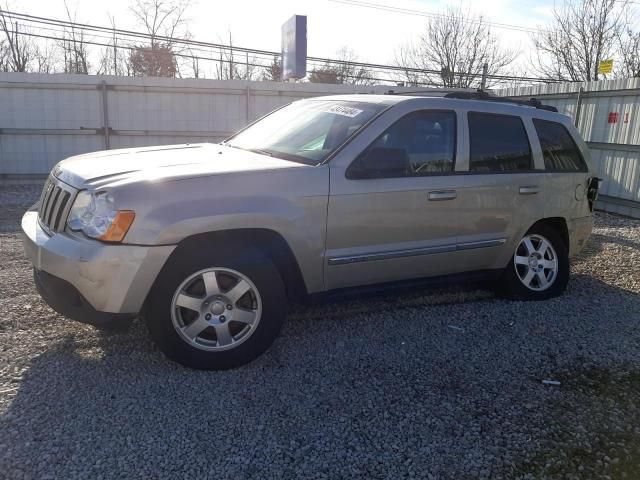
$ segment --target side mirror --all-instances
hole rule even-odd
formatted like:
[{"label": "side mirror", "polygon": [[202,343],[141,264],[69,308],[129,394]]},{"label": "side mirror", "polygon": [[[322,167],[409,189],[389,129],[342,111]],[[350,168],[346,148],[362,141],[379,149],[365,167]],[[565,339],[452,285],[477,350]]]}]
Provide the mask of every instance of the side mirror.
[{"label": "side mirror", "polygon": [[402,177],[408,176],[412,173],[409,158],[404,149],[393,148],[375,147],[364,152],[352,163],[347,172],[347,178],[352,179],[368,179],[379,178]]}]

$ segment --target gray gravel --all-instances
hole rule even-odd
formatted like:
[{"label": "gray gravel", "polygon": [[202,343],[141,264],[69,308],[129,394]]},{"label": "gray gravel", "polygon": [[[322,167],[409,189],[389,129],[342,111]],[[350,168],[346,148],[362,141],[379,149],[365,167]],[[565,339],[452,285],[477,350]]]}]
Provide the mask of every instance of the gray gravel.
[{"label": "gray gravel", "polygon": [[[167,361],[149,341],[145,327],[137,322],[129,333],[108,335],[56,315],[40,300],[33,287],[28,263],[23,259],[18,232],[20,213],[38,197],[38,187],[0,187],[0,419],[0,478],[297,478],[637,478],[640,462],[640,222],[602,214],[596,215],[596,229],[584,253],[574,262],[568,291],[564,297],[541,303],[508,302],[495,298],[491,292],[472,288],[440,290],[333,303],[295,310],[275,346],[247,367],[225,372],[194,372]],[[542,384],[543,379],[561,382],[559,386]]]}]

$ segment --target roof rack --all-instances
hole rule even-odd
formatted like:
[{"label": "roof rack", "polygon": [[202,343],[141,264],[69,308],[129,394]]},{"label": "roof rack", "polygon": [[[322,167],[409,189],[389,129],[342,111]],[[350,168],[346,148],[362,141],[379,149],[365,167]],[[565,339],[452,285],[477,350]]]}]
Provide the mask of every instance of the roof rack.
[{"label": "roof rack", "polygon": [[487,92],[480,89],[474,92],[463,91],[451,92],[444,95],[444,98],[460,99],[489,101],[493,102],[510,103],[525,106],[533,107],[535,108],[552,112],[558,112],[557,108],[553,106],[542,104],[537,98],[531,98],[527,100],[507,97],[492,96]]},{"label": "roof rack", "polygon": [[385,94],[390,95],[396,95],[400,96],[405,95],[422,95],[431,96],[438,95],[443,96],[450,93],[456,93],[460,92],[465,93],[472,93],[476,91],[472,89],[458,88],[424,88],[420,90],[401,91],[397,91],[392,89],[388,90]]}]

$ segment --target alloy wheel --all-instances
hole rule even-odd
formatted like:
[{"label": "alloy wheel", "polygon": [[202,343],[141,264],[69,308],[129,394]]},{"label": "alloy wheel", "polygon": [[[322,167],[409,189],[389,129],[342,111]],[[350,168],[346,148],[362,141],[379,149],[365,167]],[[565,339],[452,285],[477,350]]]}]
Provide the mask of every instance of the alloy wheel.
[{"label": "alloy wheel", "polygon": [[262,315],[262,301],[257,288],[249,278],[240,272],[226,268],[208,268],[194,273],[182,282],[175,292],[171,304],[171,313],[173,326],[184,341],[199,349],[210,351],[220,351],[234,348],[248,339],[255,331]]},{"label": "alloy wheel", "polygon": [[524,237],[518,244],[514,257],[514,266],[518,277],[524,286],[533,291],[544,291],[551,287],[555,281],[558,273],[558,260],[556,252],[551,242],[544,237],[538,234],[531,234]]}]

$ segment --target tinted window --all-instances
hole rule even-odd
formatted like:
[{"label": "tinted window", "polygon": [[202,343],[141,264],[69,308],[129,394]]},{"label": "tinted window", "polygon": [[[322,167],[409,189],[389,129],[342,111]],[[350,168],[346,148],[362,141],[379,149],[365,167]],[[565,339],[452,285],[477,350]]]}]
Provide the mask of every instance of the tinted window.
[{"label": "tinted window", "polygon": [[[452,172],[454,168],[456,135],[456,117],[454,112],[446,111],[421,111],[409,114],[397,121],[372,143],[354,163],[354,170],[359,171],[361,177],[384,177],[419,176]],[[398,163],[397,168],[393,168],[389,165],[372,175],[365,171],[371,164],[379,163],[385,155],[393,162]],[[366,158],[368,154],[370,161],[374,156],[376,161],[367,163]]]},{"label": "tinted window", "polygon": [[556,122],[534,119],[533,121],[539,138],[544,157],[545,169],[555,171],[562,171],[573,172],[586,170],[586,165],[575,143],[566,128],[561,124]]},{"label": "tinted window", "polygon": [[498,172],[532,170],[532,157],[527,135],[521,119],[515,116],[489,114],[470,112],[468,116],[470,139],[470,170],[478,172]]}]

